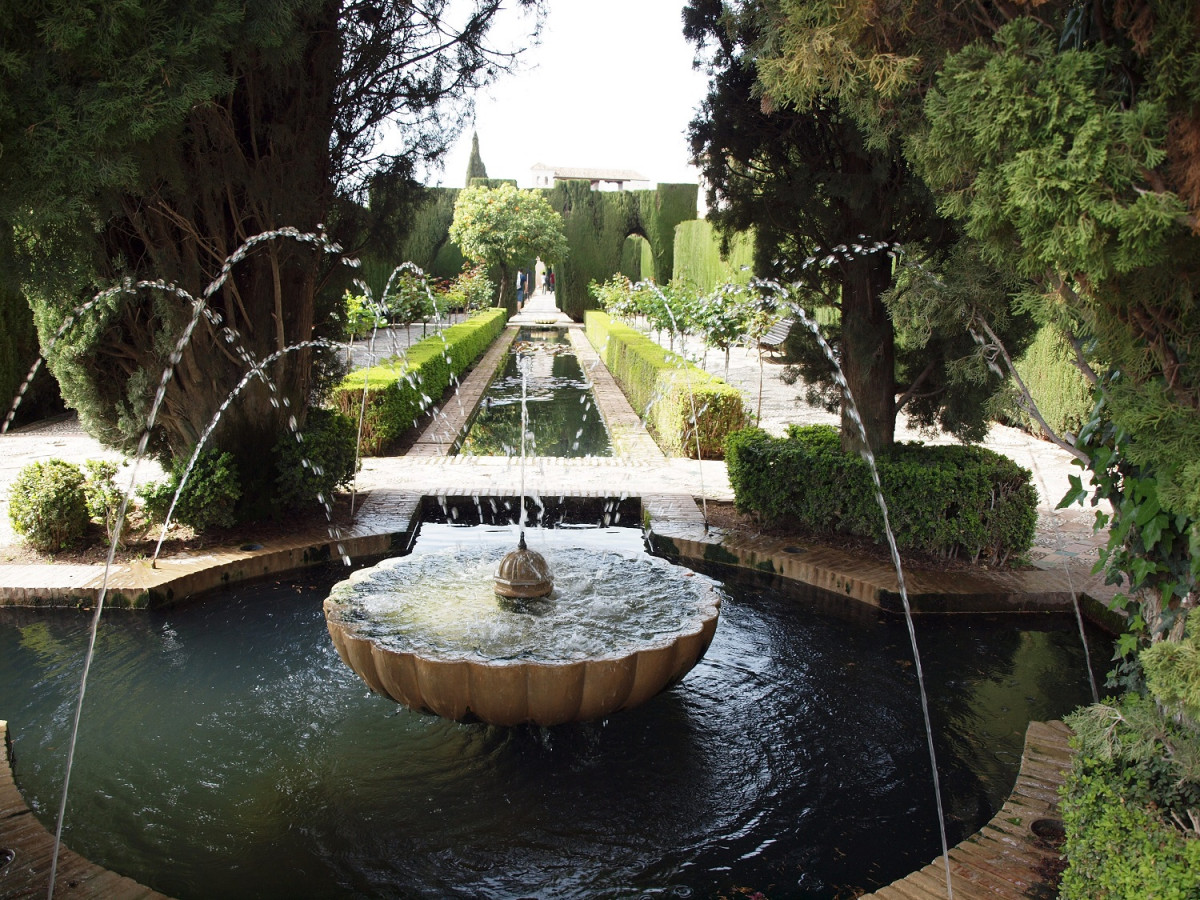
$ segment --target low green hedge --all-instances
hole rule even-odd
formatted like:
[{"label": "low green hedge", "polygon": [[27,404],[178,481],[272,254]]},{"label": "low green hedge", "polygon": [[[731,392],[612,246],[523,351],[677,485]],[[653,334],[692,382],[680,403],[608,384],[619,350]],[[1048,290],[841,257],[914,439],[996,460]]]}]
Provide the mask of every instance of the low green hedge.
[{"label": "low green hedge", "polygon": [[376,455],[416,423],[423,414],[439,400],[454,378],[462,374],[484,351],[504,328],[507,319],[504,309],[492,308],[472,316],[468,321],[448,328],[413,345],[404,355],[370,368],[357,370],[349,374],[334,391],[335,407],[357,423],[365,385],[367,398],[363,421],[361,450],[364,455]]},{"label": "low green hedge", "polygon": [[602,357],[631,404],[642,416],[650,432],[666,455],[696,458],[697,440],[692,425],[694,404],[699,431],[700,456],[704,459],[719,459],[724,457],[726,436],[746,425],[747,417],[740,391],[685,361],[635,330],[616,321],[603,312],[589,310],[585,315],[586,335]]},{"label": "low green hedge", "polygon": [[[1030,481],[1031,473],[1000,454],[978,447],[899,444],[876,459],[892,528],[899,547],[949,557],[963,556],[999,563],[1030,549],[1037,520],[1037,495]],[[776,438],[755,427],[730,434],[726,444],[726,461],[737,508],[771,520],[790,519],[816,532],[853,534],[882,542],[886,536],[867,463],[860,456],[842,451],[838,432],[833,426],[790,426],[787,438]]]},{"label": "low green hedge", "polygon": [[1061,811],[1068,840],[1062,850],[1068,861],[1059,892],[1062,900],[1098,900],[1139,897],[1161,900],[1187,900],[1200,896],[1200,838],[1186,836],[1180,829],[1165,821],[1160,809],[1137,798],[1140,792],[1127,771],[1111,761],[1077,757],[1068,783],[1064,785]]}]

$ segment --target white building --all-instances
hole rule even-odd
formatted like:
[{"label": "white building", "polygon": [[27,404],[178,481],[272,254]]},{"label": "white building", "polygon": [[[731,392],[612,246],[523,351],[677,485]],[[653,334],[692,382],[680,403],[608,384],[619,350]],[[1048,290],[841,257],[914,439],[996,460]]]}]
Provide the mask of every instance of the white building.
[{"label": "white building", "polygon": [[592,189],[613,191],[651,189],[651,181],[643,175],[633,170],[549,166],[539,163],[531,168],[535,188],[550,188],[560,181],[581,180],[590,182]]}]

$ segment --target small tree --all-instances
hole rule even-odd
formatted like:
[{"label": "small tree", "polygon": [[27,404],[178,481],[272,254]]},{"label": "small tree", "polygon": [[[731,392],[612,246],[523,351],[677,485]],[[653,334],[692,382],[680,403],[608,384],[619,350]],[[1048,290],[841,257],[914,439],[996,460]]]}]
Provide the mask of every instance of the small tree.
[{"label": "small tree", "polygon": [[538,257],[548,263],[556,263],[566,255],[567,245],[561,216],[552,209],[543,195],[533,190],[520,190],[507,183],[494,188],[479,185],[467,188],[459,194],[449,235],[467,258],[487,266],[498,267],[501,281],[498,304],[515,313],[512,272],[519,263]]},{"label": "small tree", "polygon": [[724,378],[728,379],[731,346],[746,337],[751,326],[751,322],[760,307],[759,299],[756,293],[744,285],[728,284],[719,287],[710,295],[701,299],[696,309],[695,324],[699,327],[706,345],[724,350]]}]

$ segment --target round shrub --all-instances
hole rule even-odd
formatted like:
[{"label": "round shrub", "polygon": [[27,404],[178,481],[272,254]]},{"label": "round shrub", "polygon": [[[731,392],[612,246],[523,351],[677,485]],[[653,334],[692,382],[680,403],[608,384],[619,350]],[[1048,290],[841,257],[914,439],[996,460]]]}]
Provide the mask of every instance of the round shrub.
[{"label": "round shrub", "polygon": [[353,420],[334,410],[313,407],[309,412],[302,434],[303,442],[290,433],[281,436],[275,446],[273,455],[277,474],[273,505],[280,511],[317,504],[320,498],[329,501],[335,490],[349,484],[355,473],[357,431]]},{"label": "round shrub", "polygon": [[[191,527],[194,531],[201,532],[211,527],[230,527],[237,523],[238,502],[242,494],[239,475],[231,453],[204,450],[199,456],[188,478],[174,510],[172,521]],[[149,484],[139,490],[147,516],[153,521],[161,523],[165,518],[183,477],[187,460],[177,461],[170,477],[166,481]]]},{"label": "round shrub", "polygon": [[72,547],[84,537],[89,524],[89,515],[85,491],[85,476],[79,467],[58,458],[33,463],[23,469],[10,490],[9,516],[15,531],[37,550],[51,553]]}]

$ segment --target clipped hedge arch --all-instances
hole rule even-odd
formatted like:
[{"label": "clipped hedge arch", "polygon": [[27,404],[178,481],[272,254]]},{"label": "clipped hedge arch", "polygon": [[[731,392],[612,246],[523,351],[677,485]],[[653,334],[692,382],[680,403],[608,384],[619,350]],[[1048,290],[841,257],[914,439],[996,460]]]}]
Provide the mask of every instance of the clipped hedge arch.
[{"label": "clipped hedge arch", "polygon": [[[675,229],[679,223],[696,218],[698,186],[691,184],[661,184],[654,190],[609,192],[593,191],[587,181],[565,181],[548,190],[550,205],[563,216],[569,249],[567,258],[556,267],[556,300],[559,308],[574,319],[582,320],[585,310],[598,308],[588,291],[590,281],[603,281],[621,269],[628,236],[637,234],[647,241],[656,280],[664,284],[673,276]],[[644,276],[648,268],[639,255],[639,266]]]},{"label": "clipped hedge arch", "polygon": [[[696,219],[698,188],[695,184],[660,184],[655,190],[595,192],[586,181],[566,181],[544,191],[552,208],[562,214],[569,248],[567,258],[555,266],[557,306],[571,317],[582,322],[584,311],[598,307],[588,291],[590,281],[603,281],[630,264],[626,242],[632,234],[644,238],[649,247],[638,247],[637,266],[643,278],[652,274],[662,284],[674,275],[675,231],[677,224]],[[411,261],[435,277],[451,278],[461,269],[461,255],[448,237],[459,188],[430,188],[428,200],[416,211],[409,233],[397,249],[396,261]],[[485,183],[495,186],[505,179],[487,179]]]}]

